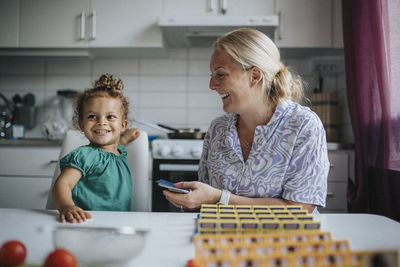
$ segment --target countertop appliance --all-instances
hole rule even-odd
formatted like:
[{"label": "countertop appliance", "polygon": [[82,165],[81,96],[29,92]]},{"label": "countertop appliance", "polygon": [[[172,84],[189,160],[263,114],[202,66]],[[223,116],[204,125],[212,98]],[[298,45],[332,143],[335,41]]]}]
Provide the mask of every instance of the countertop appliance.
[{"label": "countertop appliance", "polygon": [[157,139],[152,141],[152,156],[153,160],[152,173],[152,211],[166,212],[169,211],[175,212],[180,211],[166,200],[162,192],[164,189],[157,185],[156,180],[163,179],[174,183],[181,181],[198,181],[198,176],[197,174],[199,161],[202,153],[203,140],[177,139]]}]

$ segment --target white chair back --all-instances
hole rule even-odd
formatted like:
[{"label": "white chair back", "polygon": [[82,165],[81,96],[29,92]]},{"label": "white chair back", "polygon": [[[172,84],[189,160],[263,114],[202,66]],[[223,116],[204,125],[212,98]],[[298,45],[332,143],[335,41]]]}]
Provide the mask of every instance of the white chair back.
[{"label": "white chair back", "polygon": [[[151,211],[151,196],[149,176],[150,173],[149,168],[149,149],[148,136],[146,132],[142,131],[138,139],[126,145],[128,162],[131,170],[133,187],[132,208],[133,211]],[[77,147],[88,144],[89,142],[82,132],[75,130],[69,130],[66,134],[63,140],[59,157],[59,160]],[[54,174],[46,206],[46,209],[55,209],[52,194],[52,188],[57,178],[60,174],[60,170],[59,161],[58,162]]]}]

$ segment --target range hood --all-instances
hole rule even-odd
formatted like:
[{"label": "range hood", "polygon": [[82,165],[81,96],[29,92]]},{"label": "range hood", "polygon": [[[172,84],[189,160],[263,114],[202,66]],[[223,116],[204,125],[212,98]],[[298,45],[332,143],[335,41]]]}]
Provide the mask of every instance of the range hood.
[{"label": "range hood", "polygon": [[273,40],[275,29],[278,25],[279,20],[277,15],[263,15],[261,16],[246,16],[241,17],[225,16],[213,16],[191,17],[160,17],[158,24],[162,31],[166,42],[171,47],[210,47],[217,38],[222,35],[237,28],[244,27],[254,28],[263,32]]}]

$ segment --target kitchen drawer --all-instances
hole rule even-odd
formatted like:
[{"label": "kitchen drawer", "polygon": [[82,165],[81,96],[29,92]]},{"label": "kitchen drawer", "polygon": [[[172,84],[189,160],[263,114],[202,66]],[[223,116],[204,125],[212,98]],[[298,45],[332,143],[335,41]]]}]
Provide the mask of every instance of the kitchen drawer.
[{"label": "kitchen drawer", "polygon": [[330,151],[328,152],[328,156],[330,163],[330,169],[328,177],[328,181],[336,181],[347,182],[347,181],[349,177],[349,155],[347,152],[339,151]]},{"label": "kitchen drawer", "polygon": [[57,164],[60,148],[58,147],[19,147],[5,147],[0,147],[0,175],[5,176],[26,176],[31,177],[35,176],[46,177],[52,177]]},{"label": "kitchen drawer", "polygon": [[45,208],[49,192],[52,180],[52,178],[32,177],[0,177],[0,208],[13,208],[36,209],[43,209]]},{"label": "kitchen drawer", "polygon": [[330,212],[347,212],[347,183],[343,182],[328,182],[328,192],[326,200],[326,207],[324,208],[320,208],[321,213]]}]

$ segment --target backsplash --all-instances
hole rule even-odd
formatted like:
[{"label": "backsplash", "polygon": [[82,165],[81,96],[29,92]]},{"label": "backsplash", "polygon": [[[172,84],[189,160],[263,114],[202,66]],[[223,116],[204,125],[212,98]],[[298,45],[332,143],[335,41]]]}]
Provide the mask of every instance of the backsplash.
[{"label": "backsplash", "polygon": [[[24,95],[30,92],[35,95],[38,108],[37,126],[25,134],[26,138],[45,137],[42,133],[42,124],[50,115],[54,114],[53,104],[56,99],[56,91],[62,89],[71,89],[80,90],[92,86],[93,82],[102,74],[108,72],[121,78],[125,85],[125,93],[129,98],[131,103],[130,118],[157,123],[161,123],[176,127],[196,127],[206,131],[212,119],[223,113],[221,100],[217,93],[209,89],[209,58],[212,50],[208,49],[189,48],[191,49],[172,49],[168,51],[167,56],[159,58],[122,59],[118,58],[105,59],[73,58],[44,58],[30,57],[0,58],[0,91],[10,100],[15,94]],[[323,90],[328,91],[337,91],[339,96],[339,107],[341,122],[341,141],[345,143],[353,143],[353,137],[348,110],[345,86],[345,72],[331,77],[325,77]],[[306,91],[311,92],[314,87],[313,68],[312,61],[314,57],[311,53],[305,56],[300,52],[294,53],[282,53],[283,62],[291,67],[305,79],[309,85]],[[131,126],[139,127],[145,130],[150,134],[159,135],[163,133],[148,127],[131,123]],[[339,53],[339,58],[344,56]]]}]

